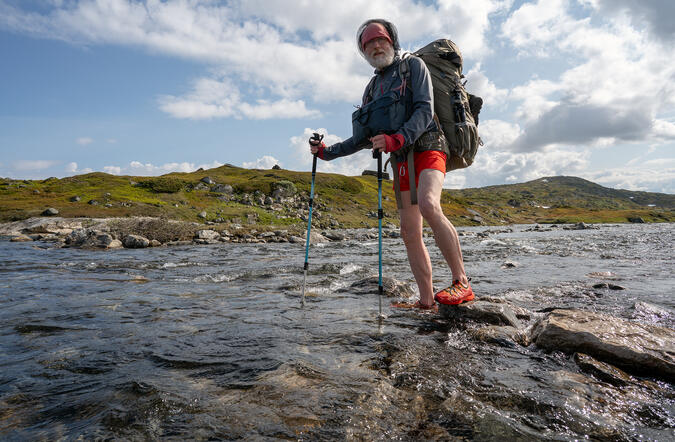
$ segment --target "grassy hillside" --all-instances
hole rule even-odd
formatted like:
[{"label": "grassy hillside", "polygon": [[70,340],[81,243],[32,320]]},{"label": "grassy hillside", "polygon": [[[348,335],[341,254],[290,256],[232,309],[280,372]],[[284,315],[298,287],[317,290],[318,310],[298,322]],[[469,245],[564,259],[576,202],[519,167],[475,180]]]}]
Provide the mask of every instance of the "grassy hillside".
[{"label": "grassy hillside", "polygon": [[[62,217],[99,217],[154,216],[191,221],[282,226],[303,225],[311,181],[311,173],[282,170],[253,170],[226,165],[218,168],[187,173],[173,173],[157,177],[114,176],[103,173],[93,173],[60,179],[32,180],[0,179],[0,222],[12,221],[40,215],[47,207],[54,207]],[[444,212],[457,225],[521,223],[602,222],[627,222],[629,218],[641,218],[648,222],[675,221],[675,195],[609,189],[575,177],[550,177],[519,184],[460,190],[443,190],[442,201]],[[375,226],[378,220],[372,216],[377,207],[377,179],[372,176],[347,177],[335,174],[317,173],[316,185],[315,220],[319,227],[352,227]],[[397,223],[396,205],[390,181],[384,181],[383,204],[387,222]],[[280,199],[263,201],[274,194],[275,189],[291,189]],[[207,176],[215,182],[208,185],[200,181]]]}]

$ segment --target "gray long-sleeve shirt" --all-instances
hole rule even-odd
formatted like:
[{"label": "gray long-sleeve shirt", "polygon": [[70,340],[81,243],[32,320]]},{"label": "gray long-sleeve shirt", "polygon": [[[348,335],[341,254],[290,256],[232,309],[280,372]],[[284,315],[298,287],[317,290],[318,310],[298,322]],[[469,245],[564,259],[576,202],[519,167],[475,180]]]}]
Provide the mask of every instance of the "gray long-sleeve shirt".
[{"label": "gray long-sleeve shirt", "polygon": [[[395,91],[400,95],[404,93],[404,101],[406,105],[406,113],[410,116],[400,129],[396,133],[402,135],[405,140],[405,146],[411,145],[424,133],[431,130],[438,130],[433,118],[433,91],[430,73],[422,60],[413,56],[408,57],[409,73],[407,83],[402,87],[403,80],[399,71],[399,64],[403,61],[397,56],[392,64],[382,71],[376,71],[376,76],[372,90],[372,99],[375,100],[391,91]],[[370,146],[370,142],[356,144],[352,137],[327,147],[323,150],[323,159],[330,160],[355,153]],[[362,101],[364,105],[368,95],[368,87],[365,89]]]}]

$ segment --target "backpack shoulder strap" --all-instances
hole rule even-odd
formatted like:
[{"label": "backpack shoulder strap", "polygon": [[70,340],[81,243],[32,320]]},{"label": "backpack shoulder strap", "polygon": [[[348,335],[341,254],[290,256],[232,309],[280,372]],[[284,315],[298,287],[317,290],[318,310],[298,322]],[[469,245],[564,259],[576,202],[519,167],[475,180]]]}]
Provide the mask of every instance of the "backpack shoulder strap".
[{"label": "backpack shoulder strap", "polygon": [[371,78],[371,79],[367,86],[367,94],[363,101],[362,105],[365,105],[373,100],[373,91],[374,85],[377,75],[376,75]]}]

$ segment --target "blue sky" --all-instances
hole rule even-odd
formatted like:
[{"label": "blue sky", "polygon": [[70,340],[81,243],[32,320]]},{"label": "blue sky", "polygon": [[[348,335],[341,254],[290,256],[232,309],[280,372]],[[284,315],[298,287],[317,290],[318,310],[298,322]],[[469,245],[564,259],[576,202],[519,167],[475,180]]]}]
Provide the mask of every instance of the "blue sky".
[{"label": "blue sky", "polygon": [[[671,59],[675,49],[675,3],[664,0],[548,0],[544,1],[446,0],[420,2],[409,0],[331,1],[101,0],[0,0],[0,176],[33,179],[101,171],[124,175],[152,175],[214,167],[227,163],[239,166],[268,168],[276,164],[291,170],[307,170],[312,166],[305,142],[312,132],[321,131],[331,143],[351,136],[350,116],[373,70],[358,54],[354,35],[359,24],[371,17],[387,18],[397,24],[403,49],[413,50],[439,37],[457,41],[464,54],[468,90],[485,98],[479,130],[485,143],[471,168],[447,174],[445,187],[456,188],[520,182],[548,175],[576,175],[610,187],[675,193],[675,65]],[[366,151],[347,158],[319,164],[319,171],[356,175],[375,164]]]}]

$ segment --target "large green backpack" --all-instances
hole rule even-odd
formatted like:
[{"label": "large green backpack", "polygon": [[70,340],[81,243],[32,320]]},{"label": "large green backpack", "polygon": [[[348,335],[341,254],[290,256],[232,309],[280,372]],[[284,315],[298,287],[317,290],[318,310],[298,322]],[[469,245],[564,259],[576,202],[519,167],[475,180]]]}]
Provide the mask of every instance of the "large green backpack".
[{"label": "large green backpack", "polygon": [[430,72],[432,80],[434,97],[434,110],[439,120],[444,134],[448,142],[450,154],[446,164],[446,171],[467,167],[472,164],[478,148],[482,143],[478,133],[478,115],[482,106],[483,100],[479,97],[467,93],[464,87],[462,68],[462,57],[458,47],[454,42],[446,39],[439,39],[414,52],[413,55],[422,59]]}]

